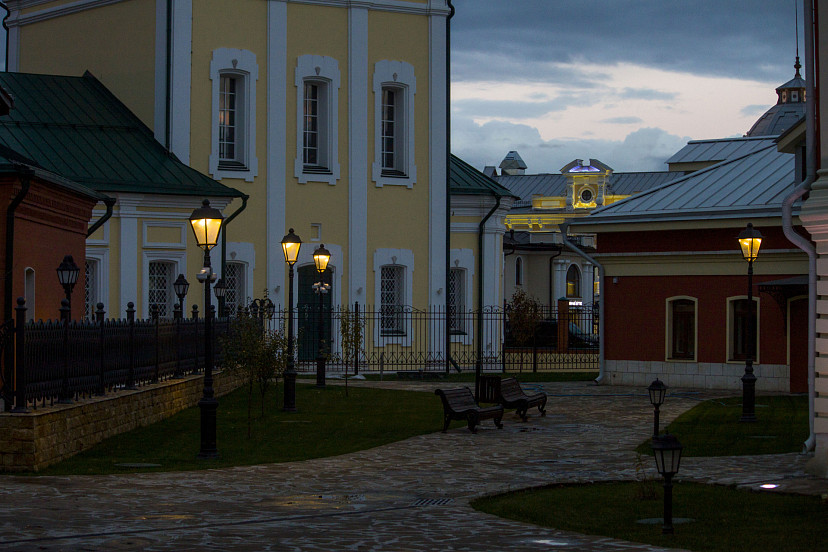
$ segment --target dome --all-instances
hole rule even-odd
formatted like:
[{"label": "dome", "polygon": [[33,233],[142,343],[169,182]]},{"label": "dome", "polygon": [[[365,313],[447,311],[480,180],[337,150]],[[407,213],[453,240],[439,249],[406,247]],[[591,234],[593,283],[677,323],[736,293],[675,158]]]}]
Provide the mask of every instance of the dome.
[{"label": "dome", "polygon": [[797,55],[795,66],[795,74],[794,78],[777,88],[776,92],[778,96],[777,104],[773,106],[758,119],[747,133],[747,137],[762,136],[774,136],[779,135],[790,128],[805,116],[806,105],[805,100],[805,81],[800,74],[801,66]]}]

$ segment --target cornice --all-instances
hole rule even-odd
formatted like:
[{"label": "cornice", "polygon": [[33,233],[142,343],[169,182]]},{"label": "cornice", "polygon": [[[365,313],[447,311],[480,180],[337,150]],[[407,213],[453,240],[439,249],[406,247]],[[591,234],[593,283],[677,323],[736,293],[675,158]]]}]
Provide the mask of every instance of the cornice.
[{"label": "cornice", "polygon": [[291,3],[296,3],[337,7],[348,8],[361,8],[370,10],[427,15],[437,15],[448,16],[450,12],[445,0],[430,0],[426,3],[419,3],[407,2],[403,0],[270,0]]},{"label": "cornice", "polygon": [[10,15],[6,22],[8,27],[18,27],[76,13],[87,10],[125,1],[126,0],[79,0],[66,4],[45,8],[39,11],[25,14],[21,14],[19,10],[35,7],[51,0],[19,0],[8,2]]}]

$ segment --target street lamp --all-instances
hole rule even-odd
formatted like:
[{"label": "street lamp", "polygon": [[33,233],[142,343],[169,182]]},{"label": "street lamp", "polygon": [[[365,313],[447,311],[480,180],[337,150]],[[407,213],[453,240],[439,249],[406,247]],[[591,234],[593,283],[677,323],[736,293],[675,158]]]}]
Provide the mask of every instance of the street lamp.
[{"label": "street lamp", "polygon": [[664,477],[664,513],[662,534],[671,534],[674,532],[672,522],[672,478],[679,470],[681,455],[683,447],[674,435],[664,434],[666,435],[654,437],[652,444],[657,470]]},{"label": "street lamp", "polygon": [[746,335],[746,345],[745,349],[746,357],[745,373],[741,379],[743,386],[743,410],[740,422],[755,422],[755,392],[756,378],[753,368],[753,358],[756,342],[754,316],[754,308],[752,294],[753,263],[757,259],[762,239],[761,233],[753,227],[752,223],[748,223],[746,229],[739,234],[738,239],[743,257],[748,263],[748,289],[747,293],[748,315],[748,321]]},{"label": "street lamp", "polygon": [[320,244],[313,253],[313,257],[317,272],[319,273],[319,281],[312,286],[319,297],[318,328],[317,376],[316,388],[325,388],[325,366],[326,358],[324,352],[323,295],[328,292],[330,285],[324,282],[324,273],[330,260],[331,254],[324,246],[324,244]]},{"label": "street lamp", "polygon": [[176,366],[173,377],[178,378],[182,377],[183,373],[181,369],[181,327],[183,315],[183,303],[188,291],[190,285],[183,274],[179,274],[173,285],[174,291],[179,300],[177,307],[174,311],[174,316],[176,324]]},{"label": "street lamp", "polygon": [[71,319],[71,295],[74,287],[78,280],[80,270],[74,261],[72,255],[65,255],[62,261],[56,270],[59,281],[64,290],[66,299],[69,303],[70,312],[68,313]]},{"label": "street lamp", "polygon": [[204,250],[204,266],[197,276],[198,280],[204,283],[205,362],[203,395],[198,403],[200,410],[201,436],[200,452],[197,457],[205,459],[218,457],[216,441],[216,415],[218,402],[214,395],[212,370],[213,366],[213,346],[210,284],[216,277],[211,268],[210,255],[210,250],[216,246],[223,221],[223,217],[220,211],[210,206],[209,201],[205,199],[200,208],[195,209],[189,218],[198,246]]},{"label": "street lamp", "polygon": [[177,278],[173,284],[174,291],[179,300],[179,304],[180,308],[179,311],[183,317],[183,303],[188,291],[190,285],[183,274],[179,274]]},{"label": "street lamp", "polygon": [[226,286],[223,277],[217,281],[213,287],[213,290],[219,303],[218,312],[219,319],[224,316],[224,300],[226,293]]},{"label": "street lamp", "polygon": [[284,376],[284,401],[283,410],[287,412],[293,412],[297,411],[295,400],[295,388],[296,374],[294,360],[293,296],[294,266],[297,260],[302,241],[294,232],[294,228],[290,228],[288,234],[284,236],[281,242],[285,260],[289,267],[288,310],[288,331],[287,364]]},{"label": "street lamp", "polygon": [[657,437],[659,433],[659,422],[660,406],[663,404],[667,388],[667,386],[657,378],[648,387],[649,399],[654,408],[654,423],[653,438]]}]

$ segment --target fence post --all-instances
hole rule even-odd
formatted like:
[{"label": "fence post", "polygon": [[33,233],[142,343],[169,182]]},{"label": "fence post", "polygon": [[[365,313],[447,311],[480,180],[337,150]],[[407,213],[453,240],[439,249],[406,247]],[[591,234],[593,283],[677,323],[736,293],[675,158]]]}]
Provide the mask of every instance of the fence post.
[{"label": "fence post", "polygon": [[134,337],[135,315],[134,302],[128,302],[126,311],[127,315],[128,331],[129,363],[127,379],[125,387],[126,390],[136,390],[135,379],[135,348]]},{"label": "fence post", "polygon": [[64,357],[62,379],[58,403],[61,404],[70,404],[73,402],[69,387],[69,367],[70,363],[69,340],[69,324],[70,312],[69,301],[66,299],[61,300],[60,315],[63,325],[63,359]]},{"label": "fence post", "polygon": [[96,304],[95,319],[99,326],[99,385],[98,394],[103,397],[106,393],[105,376],[105,363],[104,328],[104,321],[105,317],[104,304],[100,302]]},{"label": "fence post", "polygon": [[155,359],[154,366],[153,383],[158,383],[160,370],[159,365],[159,309],[157,304],[153,304],[151,307],[151,317],[154,323],[154,343]]},{"label": "fence post", "polygon": [[379,360],[380,370],[380,381],[384,380],[383,379],[384,367],[384,352],[382,352],[381,351]]},{"label": "fence post", "polygon": [[199,336],[199,329],[198,325],[199,315],[199,310],[197,305],[193,305],[192,310],[192,318],[195,323],[194,327],[196,346],[193,350],[194,351],[193,364],[193,369],[194,373],[199,373],[199,351],[203,349],[199,345],[200,341]]},{"label": "fence post", "polygon": [[569,343],[569,301],[565,298],[560,298],[558,301],[558,324],[557,322],[558,335],[557,352],[560,354],[564,354],[568,353]]},{"label": "fence post", "polygon": [[173,378],[182,378],[181,361],[181,353],[180,349],[181,345],[181,330],[182,316],[183,314],[181,305],[177,302],[174,306],[174,318],[176,326],[176,365]]},{"label": "fence post", "polygon": [[[25,328],[26,312],[25,299],[22,297],[18,297],[16,310],[15,333],[15,350],[14,354],[15,360],[14,366],[16,389],[15,406],[12,412],[19,413],[25,413],[29,412],[27,405],[27,392],[25,352]],[[12,344],[7,342],[6,347]]]}]

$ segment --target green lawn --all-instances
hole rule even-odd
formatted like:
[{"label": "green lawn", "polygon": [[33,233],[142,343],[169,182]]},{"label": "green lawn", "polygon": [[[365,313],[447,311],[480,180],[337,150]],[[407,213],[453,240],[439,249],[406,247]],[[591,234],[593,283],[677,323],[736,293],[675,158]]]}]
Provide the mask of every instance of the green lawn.
[{"label": "green lawn", "polygon": [[[752,423],[739,422],[741,415],[741,397],[704,401],[681,415],[667,427],[667,431],[676,436],[684,447],[683,456],[719,456],[769,454],[799,452],[808,436],[808,405],[806,396],[762,396],[756,398],[756,416],[759,421]],[[638,453],[651,454],[649,440],[637,448]]]},{"label": "green lawn", "polygon": [[828,540],[828,504],[818,497],[751,492],[720,486],[711,486],[678,482],[673,489],[673,518],[692,518],[694,522],[674,525],[675,535],[661,535],[661,524],[638,524],[637,520],[663,517],[663,500],[659,483],[657,497],[653,499],[639,499],[639,482],[580,485],[561,485],[500,495],[476,500],[471,504],[476,509],[506,518],[547,527],[592,535],[599,535],[665,547],[714,552],[759,551],[789,552],[824,551]]},{"label": "green lawn", "polygon": [[[140,471],[175,471],[293,461],[336,455],[370,448],[442,429],[442,407],[439,399],[431,393],[350,387],[347,397],[343,386],[330,386],[322,391],[310,385],[299,384],[297,388],[297,413],[282,412],[283,387],[272,386],[266,400],[265,416],[260,419],[258,395],[254,394],[252,437],[247,439],[247,401],[244,387],[219,400],[217,442],[220,458],[216,460],[196,460],[200,442],[198,407],[185,410],[166,420],[113,437],[82,453],[40,472],[47,475],[120,473]],[[116,465],[126,463],[161,464],[155,468],[124,468]]]},{"label": "green lawn", "polygon": [[[577,372],[561,371],[541,371],[537,372],[525,371],[524,372],[502,373],[484,373],[484,375],[496,375],[502,377],[515,377],[521,382],[558,382],[581,381],[591,381],[598,377],[598,371]],[[458,373],[453,370],[447,375],[441,373],[442,377],[438,379],[432,379],[428,381],[443,381],[451,383],[473,383],[475,378],[474,372],[466,372]],[[381,376],[375,373],[368,374],[364,377],[370,381],[412,381],[411,377],[402,377],[398,378],[396,372],[390,372]],[[315,378],[315,374],[311,375],[303,374],[304,378]]]}]

